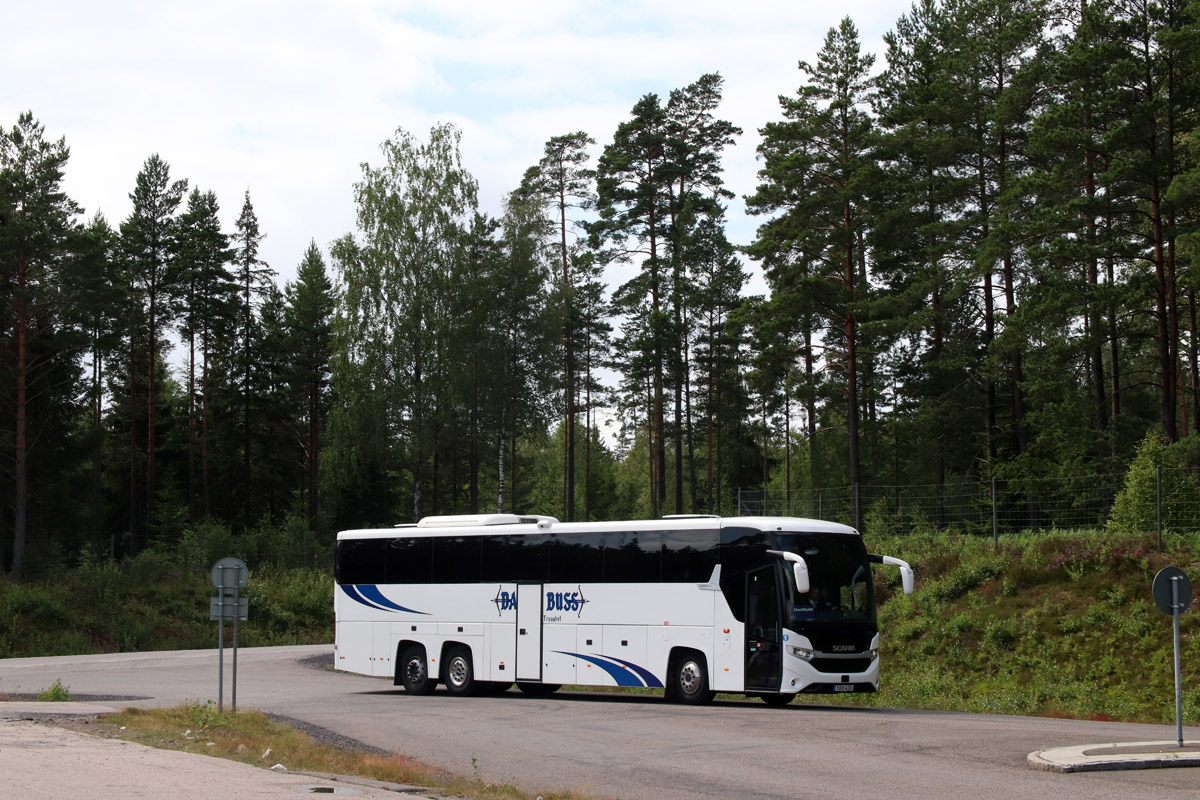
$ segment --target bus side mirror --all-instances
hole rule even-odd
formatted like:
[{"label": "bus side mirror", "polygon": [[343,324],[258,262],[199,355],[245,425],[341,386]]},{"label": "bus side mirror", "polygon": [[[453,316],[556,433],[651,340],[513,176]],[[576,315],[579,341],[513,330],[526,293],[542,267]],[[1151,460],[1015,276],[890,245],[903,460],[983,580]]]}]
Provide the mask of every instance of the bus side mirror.
[{"label": "bus side mirror", "polygon": [[906,595],[911,595],[914,590],[914,575],[910,565],[903,560],[888,556],[881,556],[880,562],[887,565],[899,566],[901,573],[903,592]]},{"label": "bus side mirror", "polygon": [[799,594],[805,594],[809,592],[811,588],[810,579],[807,564],[801,556],[795,553],[783,551],[767,550],[768,554],[780,557],[786,562],[792,564],[792,567],[796,591]]},{"label": "bus side mirror", "polygon": [[793,564],[793,571],[797,594],[809,593],[811,587],[809,575],[806,564],[802,558],[797,562]]}]

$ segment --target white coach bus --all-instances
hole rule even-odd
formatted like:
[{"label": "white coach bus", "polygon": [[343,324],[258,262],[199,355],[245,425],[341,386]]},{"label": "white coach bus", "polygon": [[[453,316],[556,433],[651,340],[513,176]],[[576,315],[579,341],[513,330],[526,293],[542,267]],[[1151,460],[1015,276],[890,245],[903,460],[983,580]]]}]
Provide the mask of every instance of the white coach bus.
[{"label": "white coach bus", "polygon": [[550,517],[498,515],[426,517],[415,525],[339,532],[335,558],[335,666],[349,672],[389,677],[412,694],[426,694],[439,682],[456,695],[507,690],[514,682],[526,693],[549,693],[564,685],[664,688],[667,699],[690,704],[707,703],[717,691],[760,696],[771,705],[789,702],[798,693],[875,692],[879,684],[879,651],[871,563],[898,565],[905,594],[912,593],[912,570],[901,560],[868,554],[857,531],[839,524],[798,518],[679,516],[650,521],[562,523]]}]

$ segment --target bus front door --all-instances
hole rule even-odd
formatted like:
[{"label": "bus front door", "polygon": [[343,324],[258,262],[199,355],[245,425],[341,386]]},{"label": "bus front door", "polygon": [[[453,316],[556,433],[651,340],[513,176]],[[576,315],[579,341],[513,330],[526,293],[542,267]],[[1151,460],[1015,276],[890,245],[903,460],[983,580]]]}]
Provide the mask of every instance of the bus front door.
[{"label": "bus front door", "polygon": [[542,584],[518,584],[517,591],[516,681],[542,681]]},{"label": "bus front door", "polygon": [[780,688],[782,654],[778,575],[775,564],[770,564],[746,573],[746,657],[745,684],[748,691],[756,690],[777,692]]}]

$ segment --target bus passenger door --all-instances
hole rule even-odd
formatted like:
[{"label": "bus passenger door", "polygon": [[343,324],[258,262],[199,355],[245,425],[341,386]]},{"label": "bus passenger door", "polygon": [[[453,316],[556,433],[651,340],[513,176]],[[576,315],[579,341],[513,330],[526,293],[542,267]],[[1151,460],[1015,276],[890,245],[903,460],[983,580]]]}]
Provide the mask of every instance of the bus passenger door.
[{"label": "bus passenger door", "polygon": [[776,565],[770,564],[746,573],[746,625],[745,629],[746,659],[745,690],[763,690],[776,691],[780,689],[782,655],[779,592],[779,584]]},{"label": "bus passenger door", "polygon": [[542,584],[518,584],[516,617],[517,621],[516,656],[516,681],[541,681],[542,675]]}]

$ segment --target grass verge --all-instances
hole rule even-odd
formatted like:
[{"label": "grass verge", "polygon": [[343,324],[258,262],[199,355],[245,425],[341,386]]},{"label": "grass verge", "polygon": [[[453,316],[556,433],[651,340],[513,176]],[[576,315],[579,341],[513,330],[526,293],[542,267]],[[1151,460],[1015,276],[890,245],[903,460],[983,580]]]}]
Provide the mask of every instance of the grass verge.
[{"label": "grass verge", "polygon": [[576,792],[531,793],[508,783],[494,783],[483,780],[477,764],[475,775],[461,776],[417,761],[401,754],[380,754],[318,742],[306,732],[269,718],[258,711],[218,712],[212,700],[205,703],[194,701],[169,709],[127,709],[117,714],[102,717],[94,724],[80,729],[149,746],[224,758],[268,769],[279,763],[292,772],[316,772],[359,777],[392,783],[429,787],[429,794],[483,800],[596,800],[594,796]]}]

